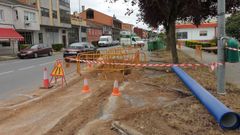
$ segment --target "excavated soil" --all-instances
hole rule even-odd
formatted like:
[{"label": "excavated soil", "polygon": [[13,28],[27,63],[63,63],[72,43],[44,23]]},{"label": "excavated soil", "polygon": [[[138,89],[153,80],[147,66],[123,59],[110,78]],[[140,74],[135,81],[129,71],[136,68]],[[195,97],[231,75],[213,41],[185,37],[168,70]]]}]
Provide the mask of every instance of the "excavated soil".
[{"label": "excavated soil", "polygon": [[[111,72],[100,73],[99,71],[94,71],[85,75],[88,79],[91,92],[87,94],[81,93],[83,82],[83,77],[76,83],[68,88],[64,89],[33,103],[17,109],[1,109],[0,112],[6,114],[0,117],[0,135],[17,135],[21,134],[28,135],[39,135],[43,134],[48,135],[118,135],[119,133],[112,129],[111,125],[113,121],[118,121],[145,135],[173,135],[177,134],[182,135],[190,135],[194,134],[199,135],[211,134],[216,135],[222,134],[231,135],[239,134],[239,131],[223,131],[209,113],[189,91],[169,68],[134,68],[123,77],[123,73]],[[240,112],[240,99],[238,98],[240,94],[240,90],[232,85],[227,85],[227,95],[221,96],[216,94],[216,79],[213,73],[206,67],[199,67],[197,68],[185,68],[184,70],[188,73],[227,106],[237,112]],[[170,53],[163,51],[148,54],[150,63],[171,63]],[[118,80],[121,96],[117,97],[111,95],[114,80]],[[197,63],[180,52],[180,63]]]}]

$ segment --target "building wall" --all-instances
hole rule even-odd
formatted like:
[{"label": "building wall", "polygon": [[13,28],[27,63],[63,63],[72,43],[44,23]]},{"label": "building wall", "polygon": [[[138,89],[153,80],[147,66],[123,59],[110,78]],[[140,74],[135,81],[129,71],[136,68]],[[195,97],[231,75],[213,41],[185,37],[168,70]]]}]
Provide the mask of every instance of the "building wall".
[{"label": "building wall", "polygon": [[[99,12],[95,10],[93,10],[94,12],[94,18],[89,20],[106,25],[111,26],[113,25],[113,18],[112,17],[105,14]],[[86,14],[87,10],[91,10],[93,9],[88,9],[86,10],[81,13],[80,12],[80,17],[84,19],[87,19]]]},{"label": "building wall", "polygon": [[45,27],[41,27],[40,31],[34,33],[35,42],[36,44],[40,43],[39,40],[39,33],[42,33],[43,37],[43,43],[49,46],[52,46],[50,45],[55,44],[62,43],[62,38],[61,34],[62,36],[61,30],[63,29],[53,28],[59,30],[56,32],[49,32],[49,29],[54,29],[51,27],[47,27],[47,26]]},{"label": "building wall", "polygon": [[[87,42],[88,40],[88,30],[86,29],[89,29],[85,26],[81,26],[79,30],[79,36],[80,42]],[[82,28],[85,28],[86,31],[82,31]]]},{"label": "building wall", "polygon": [[132,32],[133,30],[133,25],[125,23],[122,23],[122,30],[124,31],[128,31]]},{"label": "building wall", "polygon": [[[187,32],[187,37],[189,38],[185,39],[177,39],[180,40],[197,40],[201,41],[210,40],[214,39],[216,36],[216,28],[200,28],[188,29],[184,28],[186,29],[177,29],[176,32]],[[200,36],[200,31],[207,31],[207,36]]]},{"label": "building wall", "polygon": [[[40,26],[38,18],[38,14],[37,10],[29,9],[20,7],[17,7],[13,9],[16,10],[17,10],[18,14],[18,18],[17,20],[15,11],[13,11],[14,15],[13,14],[15,28],[17,29],[32,30],[40,30]],[[24,12],[30,12],[35,14],[35,21],[33,21],[29,22],[29,25],[25,25],[26,21],[24,19]]]},{"label": "building wall", "polygon": [[100,29],[92,28],[88,28],[87,33],[88,38],[88,42],[90,42],[90,43],[94,41],[99,41],[100,37],[102,34],[102,30]]},{"label": "building wall", "polygon": [[143,29],[135,27],[134,29],[134,33],[137,33],[135,34],[141,38],[143,38]]},{"label": "building wall", "polygon": [[2,5],[0,3],[0,10],[3,10],[4,18],[4,20],[2,21],[0,21],[0,24],[4,24],[7,28],[7,25],[13,25],[13,21],[14,23],[13,18],[13,11],[11,7],[10,6]]}]

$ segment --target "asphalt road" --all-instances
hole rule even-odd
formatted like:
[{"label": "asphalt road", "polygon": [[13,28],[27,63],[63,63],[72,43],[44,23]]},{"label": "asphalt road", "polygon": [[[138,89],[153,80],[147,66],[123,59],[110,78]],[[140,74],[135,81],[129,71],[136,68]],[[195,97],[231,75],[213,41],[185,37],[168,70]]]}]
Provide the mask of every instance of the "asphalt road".
[{"label": "asphalt road", "polygon": [[[39,88],[42,84],[43,74],[43,69],[46,67],[48,70],[48,75],[52,69],[56,59],[62,59],[62,53],[59,53],[52,56],[41,57],[34,59],[20,59],[0,62],[0,100],[9,98],[20,95],[26,92],[32,91]],[[68,74],[71,72],[75,72],[76,70],[75,71],[76,66],[72,66],[67,70],[65,70],[66,74]],[[101,48],[98,50],[103,50],[108,48]]]}]

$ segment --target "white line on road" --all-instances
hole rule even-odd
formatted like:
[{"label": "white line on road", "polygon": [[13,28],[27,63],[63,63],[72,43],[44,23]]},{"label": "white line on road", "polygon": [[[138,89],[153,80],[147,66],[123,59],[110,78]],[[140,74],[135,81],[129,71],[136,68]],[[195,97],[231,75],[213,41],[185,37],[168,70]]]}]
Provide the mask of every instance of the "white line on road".
[{"label": "white line on road", "polygon": [[11,71],[9,71],[0,73],[0,75],[3,75],[8,74],[14,72],[13,70]]},{"label": "white line on road", "polygon": [[17,69],[20,71],[26,70],[36,67],[34,66],[30,66],[28,67]]},{"label": "white line on road", "polygon": [[38,65],[43,66],[54,63],[56,61],[51,61],[53,62],[49,62],[40,64]]}]

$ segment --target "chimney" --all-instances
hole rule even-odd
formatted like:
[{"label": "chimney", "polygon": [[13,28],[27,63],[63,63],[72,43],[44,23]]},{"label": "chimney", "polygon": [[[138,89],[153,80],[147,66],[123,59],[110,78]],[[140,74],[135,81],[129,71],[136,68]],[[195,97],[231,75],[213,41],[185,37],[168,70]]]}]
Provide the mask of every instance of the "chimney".
[{"label": "chimney", "polygon": [[85,11],[85,6],[82,6],[82,12]]}]

